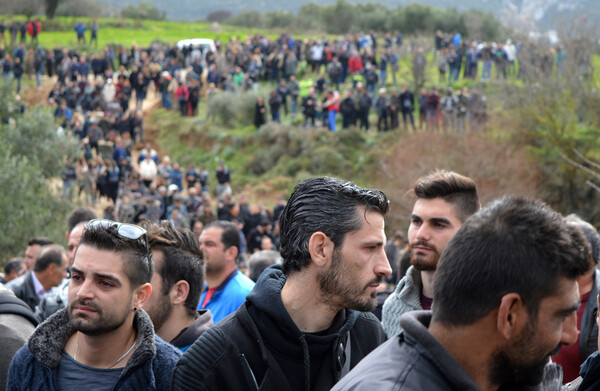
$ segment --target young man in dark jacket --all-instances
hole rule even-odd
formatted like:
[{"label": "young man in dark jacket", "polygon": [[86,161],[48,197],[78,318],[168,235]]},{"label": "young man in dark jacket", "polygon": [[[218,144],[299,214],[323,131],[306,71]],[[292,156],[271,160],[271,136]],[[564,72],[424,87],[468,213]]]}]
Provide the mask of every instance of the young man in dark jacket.
[{"label": "young man in dark jacket", "polygon": [[168,390],[172,370],[180,355],[179,351],[155,336],[150,318],[141,308],[151,293],[150,279],[153,273],[153,261],[148,246],[146,231],[135,225],[118,223],[108,220],[91,220],[88,225],[79,243],[71,270],[67,308],[59,311],[38,327],[25,346],[16,353],[9,370],[7,390],[107,389],[118,390]]},{"label": "young man in dark jacket", "polygon": [[360,188],[352,183],[333,178],[320,177],[306,180],[297,185],[280,217],[280,236],[283,264],[266,269],[240,309],[203,334],[184,354],[173,373],[172,390],[306,390],[328,390],[366,355],[385,340],[382,326],[369,311],[375,308],[377,287],[391,271],[385,252],[384,216],[388,211],[387,197],[381,191]]}]

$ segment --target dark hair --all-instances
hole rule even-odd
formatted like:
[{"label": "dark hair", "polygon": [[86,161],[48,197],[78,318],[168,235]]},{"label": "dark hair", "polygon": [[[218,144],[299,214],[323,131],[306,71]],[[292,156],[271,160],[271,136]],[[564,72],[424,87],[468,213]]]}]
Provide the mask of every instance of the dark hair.
[{"label": "dark hair", "polygon": [[485,316],[500,304],[501,298],[509,292],[518,293],[532,316],[536,316],[541,300],[554,294],[560,278],[574,279],[590,269],[591,255],[579,230],[569,226],[564,218],[542,202],[521,197],[503,197],[484,208],[467,220],[446,246],[438,265],[435,277],[434,292],[433,320],[452,325],[470,324]]},{"label": "dark hair", "polygon": [[76,225],[82,222],[86,222],[97,218],[96,212],[92,209],[85,207],[80,207],[73,210],[68,219],[68,232],[70,233]]},{"label": "dark hair", "polygon": [[49,245],[54,243],[50,238],[44,237],[33,237],[35,238],[30,238],[28,241],[28,246],[32,246],[37,245],[44,246]]},{"label": "dark hair", "polygon": [[63,247],[59,245],[55,244],[51,244],[42,247],[38,253],[33,269],[34,272],[42,272],[46,270],[51,264],[55,264],[59,267],[63,265],[63,262],[66,262],[67,253]]},{"label": "dark hair", "polygon": [[197,315],[197,309],[204,282],[204,264],[198,240],[190,229],[184,228],[176,228],[171,221],[164,221],[157,223],[145,221],[140,225],[147,229],[149,243],[151,250],[160,251],[164,256],[164,262],[156,271],[162,277],[162,295],[167,296],[175,283],[181,280],[187,281],[190,289],[184,305],[189,315],[193,316]]},{"label": "dark hair", "polygon": [[84,231],[79,243],[79,247],[86,245],[102,250],[112,251],[119,253],[123,253],[124,271],[130,281],[132,290],[137,287],[151,281],[154,266],[151,254],[146,246],[146,240],[144,236],[134,240],[122,236],[117,233],[117,228],[113,226],[109,227],[105,227],[100,225],[90,226],[88,225]]},{"label": "dark hair", "polygon": [[219,220],[209,223],[204,229],[214,227],[222,229],[221,241],[224,245],[224,251],[231,247],[235,247],[238,251],[238,255],[239,257],[240,245],[240,234],[238,228],[231,222],[223,220]]},{"label": "dark hair", "polygon": [[265,269],[270,266],[276,264],[281,264],[282,260],[281,256],[278,251],[270,250],[264,250],[253,253],[248,260],[249,272],[249,277],[255,282],[256,282]]},{"label": "dark hair", "polygon": [[6,263],[4,267],[4,271],[5,275],[10,274],[14,269],[18,272],[21,268],[23,262],[23,258],[21,257],[15,257],[13,258],[12,258]]},{"label": "dark hair", "polygon": [[280,252],[283,258],[283,270],[286,275],[295,270],[299,271],[308,265],[311,258],[308,248],[309,240],[313,233],[321,231],[333,241],[335,248],[341,247],[348,232],[359,230],[363,223],[362,211],[366,212],[372,210],[385,216],[389,210],[389,203],[385,194],[379,190],[360,188],[353,183],[336,178],[324,177],[315,177],[303,181],[296,186],[281,214],[279,219],[280,231]]},{"label": "dark hair", "polygon": [[475,184],[471,178],[450,171],[438,170],[417,180],[414,187],[414,193],[418,199],[431,199],[440,198],[449,203],[455,206],[455,212],[457,217],[463,222],[470,216],[476,212],[480,207]]},{"label": "dark hair", "polygon": [[596,265],[599,263],[600,257],[600,237],[597,230],[589,223],[584,220],[575,214],[571,214],[566,217],[567,221],[570,223],[576,224],[581,230],[583,234],[587,240],[590,246],[593,259]]}]

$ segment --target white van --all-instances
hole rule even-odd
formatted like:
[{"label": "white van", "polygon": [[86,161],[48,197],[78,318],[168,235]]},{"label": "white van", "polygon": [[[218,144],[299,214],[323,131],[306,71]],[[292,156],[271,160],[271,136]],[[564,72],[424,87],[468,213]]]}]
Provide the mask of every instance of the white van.
[{"label": "white van", "polygon": [[198,38],[188,39],[181,40],[177,42],[177,46],[180,50],[186,47],[192,46],[192,48],[196,48],[201,49],[202,53],[206,53],[207,49],[211,51],[216,52],[216,47],[214,42],[212,39]]}]

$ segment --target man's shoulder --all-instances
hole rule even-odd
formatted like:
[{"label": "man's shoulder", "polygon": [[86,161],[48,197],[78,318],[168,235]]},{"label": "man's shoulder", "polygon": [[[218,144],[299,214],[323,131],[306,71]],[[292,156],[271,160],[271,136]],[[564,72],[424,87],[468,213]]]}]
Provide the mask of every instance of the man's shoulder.
[{"label": "man's shoulder", "polygon": [[255,285],[254,281],[253,281],[241,272],[238,272],[231,280],[227,285],[226,289],[228,288],[247,294],[253,289]]},{"label": "man's shoulder", "polygon": [[32,272],[28,272],[28,273],[17,278],[11,281],[6,284],[6,287],[10,289],[14,292],[17,290],[25,289],[23,288],[28,284],[26,283],[31,283],[33,282],[30,274]]},{"label": "man's shoulder", "polygon": [[181,353],[178,349],[163,340],[157,335],[155,335],[155,341],[156,353],[155,360],[162,365],[167,365],[171,364],[170,368],[174,367],[175,363],[180,359]]},{"label": "man's shoulder", "polygon": [[396,335],[401,330],[398,322],[401,315],[408,311],[419,310],[423,309],[420,300],[420,295],[422,283],[420,277],[420,272],[411,265],[408,270],[406,275],[400,280],[392,294],[384,302],[382,310],[382,324],[388,336]]},{"label": "man's shoulder", "polygon": [[239,340],[244,338],[248,341],[255,341],[244,330],[236,313],[226,317],[223,321],[204,332],[183,354],[173,370],[171,385],[172,390],[184,390],[194,389],[199,390],[237,388],[243,387],[238,382],[240,381],[242,369],[240,365],[240,358],[238,344]]},{"label": "man's shoulder", "polygon": [[396,335],[376,349],[365,358],[346,376],[335,386],[332,390],[359,390],[363,389],[394,390],[403,390],[428,389],[443,390],[450,389],[434,366],[412,345],[404,342],[401,335]]}]

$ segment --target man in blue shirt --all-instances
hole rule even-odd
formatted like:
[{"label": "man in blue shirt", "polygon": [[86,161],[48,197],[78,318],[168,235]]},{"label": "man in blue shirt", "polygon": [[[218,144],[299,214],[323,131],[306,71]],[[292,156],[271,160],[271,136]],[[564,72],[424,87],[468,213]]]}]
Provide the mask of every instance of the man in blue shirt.
[{"label": "man in blue shirt", "polygon": [[209,309],[212,314],[214,323],[218,323],[222,319],[231,313],[235,312],[241,304],[245,302],[246,296],[254,286],[254,282],[236,269],[240,246],[240,238],[239,231],[233,223],[220,220],[211,223],[205,227],[200,236],[199,240],[206,267],[206,285],[200,299],[198,309]]}]

